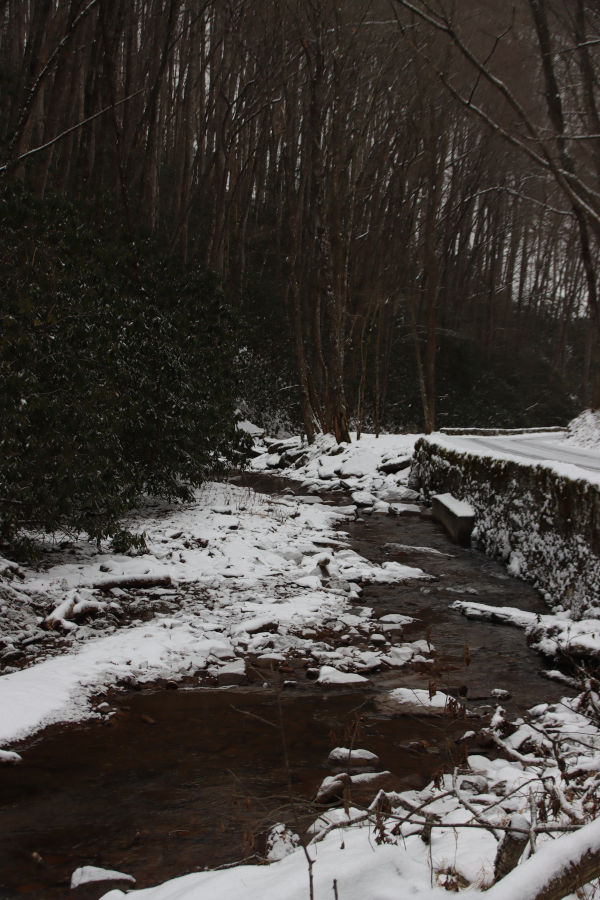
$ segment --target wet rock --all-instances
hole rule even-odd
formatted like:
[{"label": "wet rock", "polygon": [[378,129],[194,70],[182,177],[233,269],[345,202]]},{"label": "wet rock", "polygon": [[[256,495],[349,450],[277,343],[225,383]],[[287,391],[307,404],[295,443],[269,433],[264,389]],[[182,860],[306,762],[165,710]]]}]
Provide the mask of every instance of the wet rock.
[{"label": "wet rock", "polygon": [[491,696],[497,699],[511,699],[511,693],[504,689],[496,688],[491,691]]},{"label": "wet rock", "polygon": [[118,679],[116,683],[118,687],[123,687],[128,688],[134,690],[140,690],[141,686],[137,679],[134,675],[130,674],[125,674],[120,678]]},{"label": "wet rock", "polygon": [[243,684],[246,680],[246,669],[244,659],[237,659],[232,662],[221,666],[215,673],[218,685],[227,685],[227,686]]},{"label": "wet rock", "polygon": [[327,803],[335,800],[339,800],[343,798],[344,792],[351,784],[351,779],[349,773],[344,772],[331,776],[327,776],[323,781],[318,790],[315,798],[317,803]]}]

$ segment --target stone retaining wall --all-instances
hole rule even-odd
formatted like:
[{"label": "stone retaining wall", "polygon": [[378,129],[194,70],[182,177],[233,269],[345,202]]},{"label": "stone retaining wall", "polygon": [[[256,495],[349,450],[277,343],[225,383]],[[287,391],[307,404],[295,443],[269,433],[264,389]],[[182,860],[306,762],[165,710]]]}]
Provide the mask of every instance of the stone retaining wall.
[{"label": "stone retaining wall", "polygon": [[411,477],[417,479],[424,495],[449,492],[459,499],[468,501],[476,509],[475,538],[478,546],[487,553],[506,562],[511,573],[532,583],[543,593],[551,607],[571,610],[576,619],[584,614],[600,616],[600,489],[586,480],[565,477],[544,466],[482,456],[449,448],[430,437],[417,441]]}]

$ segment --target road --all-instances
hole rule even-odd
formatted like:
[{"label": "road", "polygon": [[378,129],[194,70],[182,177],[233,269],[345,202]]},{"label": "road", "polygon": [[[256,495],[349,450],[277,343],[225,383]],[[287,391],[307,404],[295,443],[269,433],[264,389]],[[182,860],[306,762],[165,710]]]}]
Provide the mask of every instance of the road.
[{"label": "road", "polygon": [[522,457],[529,460],[540,461],[548,461],[573,465],[586,471],[600,472],[600,448],[596,449],[578,447],[566,441],[563,436],[554,433],[548,434],[537,434],[480,436],[476,435],[461,436],[455,440],[470,446],[476,450],[482,448],[504,454]]}]

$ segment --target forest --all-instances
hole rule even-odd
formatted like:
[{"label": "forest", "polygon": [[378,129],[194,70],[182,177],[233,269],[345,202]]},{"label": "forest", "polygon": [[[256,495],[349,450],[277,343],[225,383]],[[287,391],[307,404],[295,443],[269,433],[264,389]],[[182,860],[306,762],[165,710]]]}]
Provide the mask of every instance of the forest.
[{"label": "forest", "polygon": [[4,539],[29,526],[82,528],[97,538],[118,534],[117,517],[144,491],[182,497],[216,468],[239,460],[246,450],[234,418],[241,415],[272,431],[332,432],[341,442],[353,431],[430,431],[443,426],[561,425],[597,397],[600,128],[598,53],[600,14],[587,0],[531,0],[425,4],[416,0],[262,0],[4,0],[0,4],[0,283],[4,300],[0,336],[0,509]]}]

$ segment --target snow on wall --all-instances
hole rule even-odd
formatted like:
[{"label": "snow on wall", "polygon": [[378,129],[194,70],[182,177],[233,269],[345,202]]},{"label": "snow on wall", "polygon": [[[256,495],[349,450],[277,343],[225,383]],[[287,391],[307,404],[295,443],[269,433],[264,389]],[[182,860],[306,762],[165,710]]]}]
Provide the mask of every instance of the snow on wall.
[{"label": "snow on wall", "polygon": [[514,459],[496,458],[452,447],[447,437],[430,436],[417,441],[412,476],[418,478],[425,497],[445,491],[472,504],[476,511],[475,537],[478,545],[490,555],[503,560],[511,573],[533,583],[545,596],[551,608],[569,610],[575,619],[600,614],[600,489],[583,478],[574,478],[543,465],[521,463]]}]

